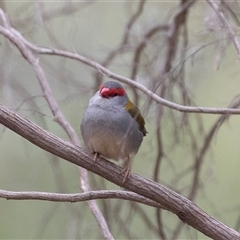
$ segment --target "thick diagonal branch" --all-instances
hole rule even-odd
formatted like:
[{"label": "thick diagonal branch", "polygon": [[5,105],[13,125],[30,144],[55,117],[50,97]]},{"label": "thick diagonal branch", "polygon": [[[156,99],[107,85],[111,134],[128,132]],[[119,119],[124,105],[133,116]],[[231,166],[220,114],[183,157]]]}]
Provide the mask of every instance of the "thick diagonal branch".
[{"label": "thick diagonal branch", "polygon": [[[39,127],[39,126],[20,116],[13,111],[2,105],[0,105],[0,123],[23,137],[37,146],[72,163],[82,167],[97,174],[118,185],[121,186],[123,178],[120,167],[102,158],[95,162],[93,160],[93,155],[85,151],[81,148],[71,143],[61,139]],[[240,239],[240,234],[234,230],[210,216],[188,199],[165,187],[153,181],[146,179],[135,174],[130,174],[124,185],[125,188],[136,193],[152,200],[162,205],[166,209],[177,215],[181,220],[206,235],[213,239],[224,240]]]}]

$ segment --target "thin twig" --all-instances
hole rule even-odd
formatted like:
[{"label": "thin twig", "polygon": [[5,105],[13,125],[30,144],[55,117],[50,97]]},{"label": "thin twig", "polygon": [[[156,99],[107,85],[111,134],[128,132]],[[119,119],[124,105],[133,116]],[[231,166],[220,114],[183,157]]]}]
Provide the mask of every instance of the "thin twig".
[{"label": "thin twig", "polygon": [[212,8],[218,16],[224,25],[227,29],[229,34],[232,39],[237,52],[238,58],[240,61],[240,43],[237,37],[237,36],[234,31],[230,25],[228,21],[221,10],[219,8],[217,4],[212,0],[207,0],[207,1]]}]

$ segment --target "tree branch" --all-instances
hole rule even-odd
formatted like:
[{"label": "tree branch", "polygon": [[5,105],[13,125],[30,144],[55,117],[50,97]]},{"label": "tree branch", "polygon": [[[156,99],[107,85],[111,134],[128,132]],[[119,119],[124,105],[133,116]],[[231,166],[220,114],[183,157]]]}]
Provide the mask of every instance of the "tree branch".
[{"label": "tree branch", "polygon": [[103,190],[86,192],[82,193],[68,194],[55,193],[43,192],[18,192],[2,190],[0,188],[0,198],[4,198],[8,200],[41,200],[59,202],[70,202],[72,203],[92,200],[97,199],[119,199],[137,202],[137,203],[141,203],[150,206],[160,208],[162,208],[161,204],[159,204],[151,200],[132,192],[127,191],[115,190]]},{"label": "tree branch", "polygon": [[29,48],[36,53],[40,54],[53,55],[64,57],[80,61],[89,66],[94,68],[101,73],[104,74],[110,78],[114,79],[127,84],[138,89],[157,102],[165,106],[178,111],[183,112],[193,113],[216,114],[233,114],[240,115],[240,109],[226,108],[220,108],[198,107],[186,106],[172,102],[160,97],[156,94],[143,85],[131,79],[114,73],[102,66],[102,65],[79,54],[57,49],[53,49],[41,48],[37,47],[22,37],[20,33],[15,30],[16,29],[11,28],[11,31],[15,32],[15,36],[11,34],[10,30],[6,30],[4,27],[0,26],[0,33],[7,37],[7,38],[16,37],[20,38],[26,45]]},{"label": "tree branch", "polygon": [[[44,72],[39,62],[39,59],[35,57],[31,49],[27,47],[22,39],[19,35],[17,31],[11,31],[11,27],[6,16],[0,8],[0,15],[3,21],[5,28],[1,27],[3,33],[19,50],[24,58],[32,65],[34,69],[39,83],[44,94],[44,96],[55,119],[68,135],[71,141],[75,144],[80,145],[80,142],[76,133],[72,127],[68,122],[64,115],[60,109],[56,100],[52,92],[50,85]],[[108,225],[102,214],[95,201],[89,201],[88,204],[98,224],[105,239],[110,240],[114,239],[109,229]],[[80,180],[82,189],[86,192],[90,190],[87,171],[83,168],[79,168],[80,176]]]},{"label": "tree branch", "polygon": [[[93,161],[93,155],[79,147],[71,143],[59,138],[43,129],[4,106],[0,104],[0,123],[23,137],[37,146],[55,155],[95,173],[120,186],[122,185],[123,177],[120,167],[102,158],[98,158],[96,162]],[[177,215],[182,221],[193,227],[211,238],[221,240],[240,239],[240,234],[222,223],[216,220],[203,211],[192,202],[186,198],[167,188],[153,181],[146,179],[135,174],[131,173],[129,177],[124,184],[124,188],[125,188],[162,205],[166,209]]]}]

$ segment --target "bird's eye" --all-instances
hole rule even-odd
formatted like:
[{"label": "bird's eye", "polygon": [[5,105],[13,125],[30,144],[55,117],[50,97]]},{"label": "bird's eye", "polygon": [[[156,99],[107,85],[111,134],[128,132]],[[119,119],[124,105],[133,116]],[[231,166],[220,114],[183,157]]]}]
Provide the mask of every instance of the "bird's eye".
[{"label": "bird's eye", "polygon": [[116,93],[113,94],[114,98],[115,97],[119,95]]}]

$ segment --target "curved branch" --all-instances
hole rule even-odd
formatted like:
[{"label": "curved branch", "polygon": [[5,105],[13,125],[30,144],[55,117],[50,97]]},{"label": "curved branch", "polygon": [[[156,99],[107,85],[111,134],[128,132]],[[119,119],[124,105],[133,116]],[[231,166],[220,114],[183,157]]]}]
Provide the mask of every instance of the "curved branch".
[{"label": "curved branch", "polygon": [[129,33],[133,25],[141,15],[145,4],[146,2],[146,0],[141,0],[139,3],[137,11],[132,15],[128,22],[126,26],[125,35],[124,33],[123,39],[121,45],[125,45],[128,41],[129,35]]},{"label": "curved branch", "polygon": [[[96,162],[93,161],[93,155],[79,147],[67,141],[61,139],[46,131],[30,121],[22,117],[8,108],[0,104],[0,123],[23,137],[37,146],[55,155],[95,173],[120,186],[121,186],[124,176],[120,173],[122,172],[120,167],[102,158],[98,158]],[[184,222],[206,235],[214,239],[222,240],[233,239],[240,239],[240,234],[207,214],[191,201],[175,192],[153,181],[144,178],[132,172],[124,184],[124,188],[125,188],[162,205],[164,209],[166,209],[179,217]]]},{"label": "curved branch", "polygon": [[12,191],[0,190],[0,198],[4,198],[8,200],[41,200],[59,202],[72,202],[70,203],[86,201],[97,199],[120,199],[132,201],[154,207],[161,208],[162,208],[161,204],[159,204],[135,193],[127,191],[115,190],[103,190],[86,192],[82,193],[68,194],[55,193],[43,192],[16,192]]},{"label": "curved branch", "polygon": [[[178,111],[183,112],[193,113],[216,114],[235,114],[240,115],[240,109],[226,108],[217,108],[201,107],[197,107],[187,106],[175,103],[162,98],[153,92],[143,85],[131,79],[114,73],[109,70],[97,62],[96,62],[76,53],[74,53],[62,50],[56,49],[39,48],[34,45],[21,36],[21,34],[14,29],[10,29],[16,33],[15,37],[18,36],[30,49],[36,53],[40,54],[53,55],[64,57],[80,61],[89,66],[94,68],[100,72],[100,73],[104,74],[110,78],[114,79],[127,84],[138,89],[157,102],[165,106]],[[0,26],[0,32],[7,37],[11,37],[6,29]]]},{"label": "curved branch", "polygon": [[179,38],[178,34],[181,27],[186,24],[186,20],[189,8],[197,1],[187,0],[182,0],[180,4],[180,8],[177,13],[174,17],[172,21],[173,22],[169,24],[167,44],[167,51],[166,55],[165,60],[163,71],[163,75],[164,77],[167,73],[168,74],[172,67],[172,60],[173,60],[176,53],[176,49],[178,42],[178,38]]}]

